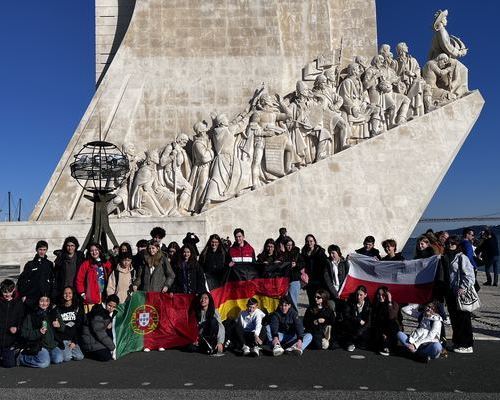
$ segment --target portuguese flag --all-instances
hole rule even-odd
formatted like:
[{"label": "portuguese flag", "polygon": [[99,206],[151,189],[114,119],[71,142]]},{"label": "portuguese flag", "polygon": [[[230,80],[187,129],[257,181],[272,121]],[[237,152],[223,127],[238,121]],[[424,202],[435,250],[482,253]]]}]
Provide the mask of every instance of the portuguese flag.
[{"label": "portuguese flag", "polygon": [[198,330],[196,318],[191,306],[195,295],[173,294],[175,295],[153,292],[134,292],[128,300],[117,307],[117,313],[113,321],[113,335],[116,348],[115,358],[119,358],[131,352],[141,351],[146,347],[150,349],[182,347],[195,342],[198,336]]},{"label": "portuguese flag", "polygon": [[237,263],[235,266],[231,267],[224,283],[211,291],[215,305],[223,321],[228,318],[237,318],[240,311],[246,309],[247,300],[252,297],[256,298],[259,302],[259,306],[263,311],[271,312],[275,310],[279,302],[279,298],[287,294],[289,285],[290,263],[284,263],[267,265],[255,263]]}]

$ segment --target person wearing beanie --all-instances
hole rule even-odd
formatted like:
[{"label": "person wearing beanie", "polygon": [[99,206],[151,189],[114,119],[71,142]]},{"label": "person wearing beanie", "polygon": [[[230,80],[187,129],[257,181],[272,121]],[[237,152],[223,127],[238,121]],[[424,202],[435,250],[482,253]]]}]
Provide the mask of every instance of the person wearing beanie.
[{"label": "person wearing beanie", "polygon": [[47,294],[52,300],[55,296],[55,290],[53,268],[53,263],[47,259],[47,255],[48,245],[46,241],[40,240],[36,245],[36,253],[33,259],[25,265],[17,283],[17,288],[20,295],[23,299],[28,309],[33,310],[38,309],[38,301],[42,294]]}]

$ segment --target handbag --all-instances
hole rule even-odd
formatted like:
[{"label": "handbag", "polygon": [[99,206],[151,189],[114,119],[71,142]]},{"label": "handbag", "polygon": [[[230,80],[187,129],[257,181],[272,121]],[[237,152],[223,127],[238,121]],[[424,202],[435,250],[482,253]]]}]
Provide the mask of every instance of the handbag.
[{"label": "handbag", "polygon": [[[457,308],[462,311],[472,312],[480,308],[480,302],[479,297],[476,290],[473,285],[469,285],[465,290],[463,294],[457,296]],[[459,274],[457,274],[457,286],[459,287],[460,280],[460,276],[463,272],[462,263],[462,259],[460,256],[459,261]]]}]

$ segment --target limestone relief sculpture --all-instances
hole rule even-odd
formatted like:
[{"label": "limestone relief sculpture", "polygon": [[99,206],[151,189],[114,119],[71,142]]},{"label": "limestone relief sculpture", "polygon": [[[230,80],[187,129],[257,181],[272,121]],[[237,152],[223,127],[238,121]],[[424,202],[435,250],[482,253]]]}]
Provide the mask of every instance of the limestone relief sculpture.
[{"label": "limestone relief sculpture", "polygon": [[388,44],[381,44],[379,52],[369,63],[362,57],[357,56],[345,66],[338,50],[319,57],[305,66],[293,92],[283,95],[271,93],[264,84],[255,91],[246,109],[231,120],[226,114],[211,113],[211,122],[199,121],[193,125],[194,136],[191,140],[186,133],[179,133],[173,142],[160,149],[146,149],[141,155],[129,142],[122,145],[130,163],[130,172],[107,209],[118,216],[173,216],[195,214],[206,211],[216,203],[228,200],[249,190],[253,190],[377,135],[433,110],[468,93],[468,69],[457,59],[466,55],[468,50],[460,39],[447,33],[448,10],[439,10],[435,15],[433,27],[435,31],[428,60],[422,68],[411,54],[405,42],[397,43],[395,59]]}]

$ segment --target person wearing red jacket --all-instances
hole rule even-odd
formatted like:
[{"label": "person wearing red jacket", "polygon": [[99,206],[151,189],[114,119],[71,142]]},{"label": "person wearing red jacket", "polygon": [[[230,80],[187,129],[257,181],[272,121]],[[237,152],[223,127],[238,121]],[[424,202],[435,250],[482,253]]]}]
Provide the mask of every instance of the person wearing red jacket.
[{"label": "person wearing red jacket", "polygon": [[105,292],[107,281],[112,269],[112,264],[104,259],[103,254],[102,247],[96,243],[90,244],[86,260],[82,264],[79,269],[76,278],[76,291],[83,298],[85,311],[88,312],[94,304],[101,304],[105,297]]},{"label": "person wearing red jacket", "polygon": [[229,255],[231,260],[228,266],[233,267],[237,263],[250,263],[255,262],[255,252],[253,248],[249,243],[245,241],[244,231],[240,228],[236,228],[234,231],[234,237],[235,241],[229,250]]}]

